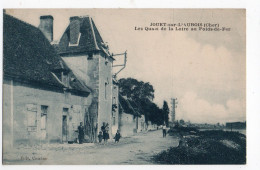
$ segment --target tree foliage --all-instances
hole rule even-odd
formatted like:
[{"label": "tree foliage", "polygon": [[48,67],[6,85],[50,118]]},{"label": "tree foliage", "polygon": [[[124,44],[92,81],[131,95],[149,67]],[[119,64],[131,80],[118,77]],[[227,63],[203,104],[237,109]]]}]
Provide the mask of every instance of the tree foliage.
[{"label": "tree foliage", "polygon": [[131,78],[123,78],[118,81],[119,83],[119,93],[123,96],[130,100],[133,105],[137,106],[138,111],[142,114],[145,115],[145,119],[146,123],[150,121],[154,124],[160,125],[163,124],[164,120],[163,110],[158,107],[153,101],[154,97],[154,89],[152,85],[148,82],[139,81],[135,79]]},{"label": "tree foliage", "polygon": [[164,122],[164,118],[162,109],[159,108],[155,103],[151,103],[148,108],[147,110],[147,114],[148,118],[153,124],[162,125]]},{"label": "tree foliage", "polygon": [[129,99],[137,101],[143,100],[147,100],[152,101],[154,98],[154,91],[153,86],[148,83],[149,82],[145,83],[143,81],[139,81],[135,79],[131,78],[127,78],[127,79],[124,78],[119,80],[119,91],[121,94],[121,95],[125,96]]}]

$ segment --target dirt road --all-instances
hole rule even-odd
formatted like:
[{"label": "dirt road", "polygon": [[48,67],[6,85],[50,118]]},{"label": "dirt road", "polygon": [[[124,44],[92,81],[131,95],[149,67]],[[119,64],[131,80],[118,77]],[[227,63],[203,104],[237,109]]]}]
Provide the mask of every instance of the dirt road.
[{"label": "dirt road", "polygon": [[20,148],[19,150],[12,153],[4,154],[4,164],[66,164],[72,165],[77,164],[84,165],[82,164],[97,165],[107,165],[114,164],[118,165],[127,164],[154,164],[151,160],[151,156],[162,151],[172,146],[178,146],[178,139],[168,136],[163,139],[161,130],[144,133],[141,133],[131,137],[127,138],[122,138],[118,144],[116,144],[112,141],[105,145],[101,144],[56,144],[46,146],[42,146],[38,148]]}]

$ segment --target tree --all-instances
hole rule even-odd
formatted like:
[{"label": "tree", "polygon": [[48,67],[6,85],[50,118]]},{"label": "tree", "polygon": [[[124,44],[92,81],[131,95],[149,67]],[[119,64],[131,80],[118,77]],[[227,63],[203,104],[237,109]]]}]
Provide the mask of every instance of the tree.
[{"label": "tree", "polygon": [[150,103],[147,107],[146,112],[148,120],[152,122],[153,124],[162,125],[164,121],[164,117],[162,109],[161,109],[154,103]]},{"label": "tree", "polygon": [[143,100],[147,100],[152,101],[154,98],[154,91],[153,86],[148,83],[149,82],[144,83],[143,81],[139,81],[135,79],[131,78],[127,78],[127,79],[124,78],[119,80],[119,91],[121,94],[121,95],[125,96],[129,99],[137,101]]},{"label": "tree", "polygon": [[149,121],[150,121],[155,124],[159,125],[163,124],[164,118],[163,112],[154,102],[153,104],[154,94],[154,89],[152,85],[148,82],[139,81],[135,79],[131,78],[123,78],[118,81],[119,83],[119,93],[123,96],[128,97],[126,98],[135,104],[138,108],[137,108],[141,114],[145,115],[145,120],[147,124],[148,122]]},{"label": "tree", "polygon": [[164,121],[167,127],[169,126],[169,109],[168,104],[165,100],[163,103],[163,110],[162,108],[163,111]]}]

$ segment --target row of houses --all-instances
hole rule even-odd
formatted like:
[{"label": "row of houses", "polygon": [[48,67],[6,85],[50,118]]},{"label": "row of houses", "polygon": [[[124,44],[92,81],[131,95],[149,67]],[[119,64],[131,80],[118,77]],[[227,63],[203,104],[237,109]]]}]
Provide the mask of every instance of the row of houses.
[{"label": "row of houses", "polygon": [[[4,13],[3,24],[3,131],[3,147],[4,151],[17,145],[24,144],[55,143],[65,143],[69,141],[74,141],[77,137],[77,128],[82,121],[85,129],[85,139],[89,142],[96,142],[98,133],[100,130],[103,122],[108,123],[110,128],[109,133],[112,137],[119,128],[122,135],[127,136],[131,135],[136,132],[147,130],[144,117],[140,114],[135,115],[125,110],[132,106],[129,104],[123,106],[119,103],[128,102],[126,98],[119,98],[119,89],[117,81],[113,75],[113,63],[115,59],[104,42],[92,18],[88,16],[80,16],[71,17],[69,24],[58,43],[53,43],[53,17],[49,15],[40,17],[40,24],[38,28],[31,25]],[[120,108],[124,111],[119,113]]]}]

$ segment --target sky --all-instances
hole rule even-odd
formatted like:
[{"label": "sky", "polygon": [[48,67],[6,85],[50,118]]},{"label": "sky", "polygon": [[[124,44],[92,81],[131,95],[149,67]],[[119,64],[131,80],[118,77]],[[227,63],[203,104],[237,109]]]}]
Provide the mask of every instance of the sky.
[{"label": "sky", "polygon": [[[161,106],[166,99],[170,107],[170,98],[177,98],[178,104],[176,110],[176,119],[182,119],[196,123],[223,123],[233,121],[246,121],[246,30],[245,11],[240,9],[198,9],[194,10],[190,9],[75,9],[17,9],[13,10],[9,9],[7,13],[35,26],[39,26],[39,17],[42,15],[52,15],[54,18],[54,40],[58,41],[69,23],[69,16],[75,16],[88,15],[92,17],[104,41],[108,43],[111,54],[121,53],[127,50],[127,65],[125,69],[119,73],[118,78],[123,78],[132,77],[152,84],[155,90],[155,97],[154,102]],[[198,31],[141,31],[135,30],[135,27],[147,27],[152,23],[158,22],[175,23],[212,23],[218,24],[222,27],[231,28],[231,31],[220,32]],[[122,61],[118,56],[118,64]]]}]

